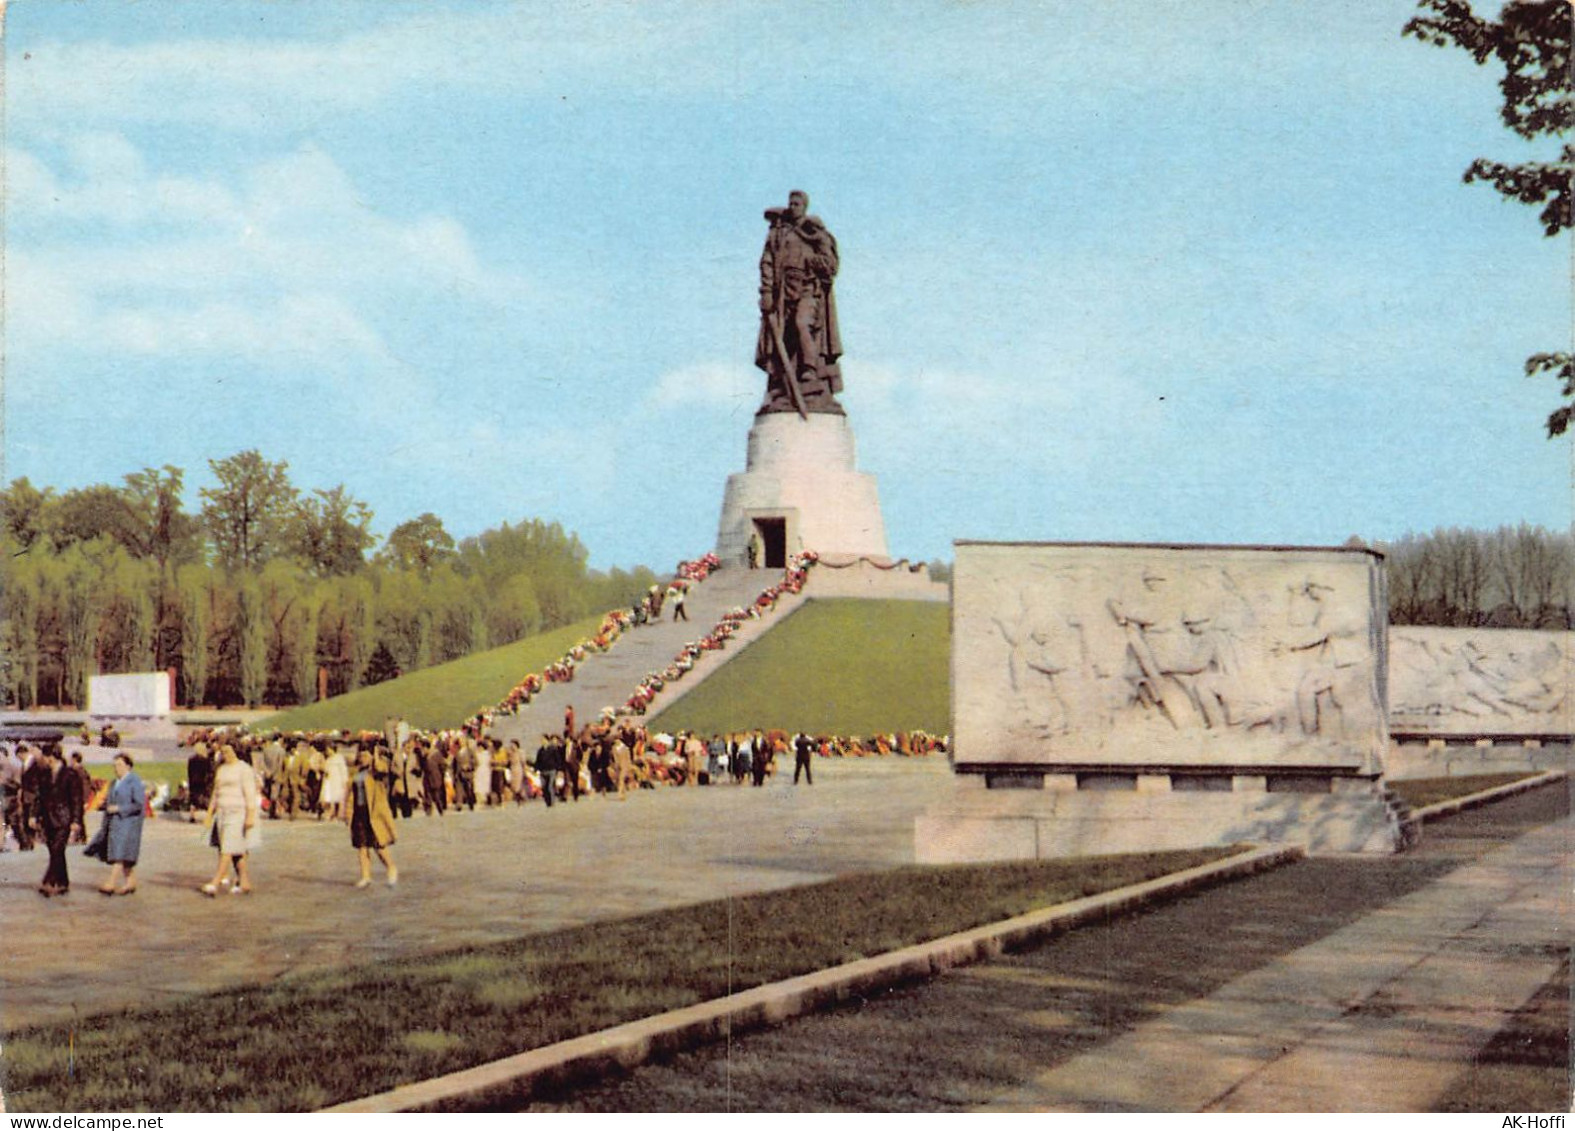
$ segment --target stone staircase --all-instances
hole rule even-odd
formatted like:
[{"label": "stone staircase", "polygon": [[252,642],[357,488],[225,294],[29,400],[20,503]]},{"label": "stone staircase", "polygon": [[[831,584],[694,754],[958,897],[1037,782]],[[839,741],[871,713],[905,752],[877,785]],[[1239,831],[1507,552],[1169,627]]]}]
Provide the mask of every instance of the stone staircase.
[{"label": "stone staircase", "polygon": [[[664,605],[662,621],[626,630],[606,653],[589,655],[576,669],[574,680],[566,683],[550,683],[515,715],[495,717],[489,733],[504,740],[517,739],[529,754],[534,752],[543,734],[562,732],[566,707],[573,705],[577,727],[595,720],[604,707],[621,708],[643,676],[666,668],[686,644],[706,637],[729,609],[749,607],[764,589],[781,581],[783,572],[773,569],[750,570],[730,564],[691,587],[686,603],[687,621],[672,622],[670,604]],[[802,593],[781,596],[774,610],[744,624],[720,652],[703,652],[690,672],[668,684],[648,709],[648,718],[691,691],[761,635],[783,621],[814,590],[815,570],[812,566]]]},{"label": "stone staircase", "polygon": [[1422,821],[1413,814],[1411,806],[1394,790],[1385,781],[1381,787],[1381,795],[1389,816],[1398,830],[1398,851],[1405,851],[1419,843],[1422,836]]}]

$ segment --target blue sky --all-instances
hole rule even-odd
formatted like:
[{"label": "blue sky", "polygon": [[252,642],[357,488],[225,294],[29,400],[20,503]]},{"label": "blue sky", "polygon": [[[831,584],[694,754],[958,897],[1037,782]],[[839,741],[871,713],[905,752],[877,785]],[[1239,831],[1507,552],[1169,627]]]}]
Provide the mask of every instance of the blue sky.
[{"label": "blue sky", "polygon": [[1570,245],[1541,237],[1534,211],[1459,180],[1472,157],[1522,158],[1529,150],[1499,125],[1494,72],[1400,35],[1411,1],[1258,2],[481,4],[13,0],[6,10],[6,475],[65,489],[168,463],[186,468],[190,508],[213,460],[256,446],[307,488],[344,484],[373,508],[378,532],[430,510],[458,537],[529,516],[558,519],[582,535],[596,565],[666,564],[712,547],[725,477],[738,469],[763,378],[751,367],[762,210],[801,187],[838,238],[847,405],[864,469],[877,475],[893,554],[948,558],[952,538],[1329,543],[1447,525],[1571,524],[1571,445],[1542,438],[1555,382],[1518,376],[1529,352],[1569,347]]}]

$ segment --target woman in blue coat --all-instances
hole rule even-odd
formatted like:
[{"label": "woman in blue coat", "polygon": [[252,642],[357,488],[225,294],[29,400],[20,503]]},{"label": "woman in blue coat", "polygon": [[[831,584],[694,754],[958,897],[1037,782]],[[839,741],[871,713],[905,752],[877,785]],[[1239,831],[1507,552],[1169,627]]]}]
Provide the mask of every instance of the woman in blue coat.
[{"label": "woman in blue coat", "polygon": [[105,812],[108,823],[107,847],[105,858],[112,866],[112,872],[106,884],[98,890],[105,894],[131,895],[137,888],[134,870],[138,860],[146,803],[145,787],[137,774],[133,772],[131,756],[123,752],[116,755],[114,761],[115,782],[111,785],[105,804]]}]

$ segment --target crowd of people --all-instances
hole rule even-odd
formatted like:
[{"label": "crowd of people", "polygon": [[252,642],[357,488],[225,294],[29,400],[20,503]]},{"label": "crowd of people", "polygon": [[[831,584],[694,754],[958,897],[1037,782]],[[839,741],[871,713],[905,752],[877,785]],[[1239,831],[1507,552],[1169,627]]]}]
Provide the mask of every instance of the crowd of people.
[{"label": "crowd of people", "polygon": [[550,796],[565,799],[629,789],[753,780],[760,785],[774,772],[777,761],[802,749],[807,757],[923,756],[944,748],[944,741],[919,730],[861,737],[792,734],[778,728],[710,735],[654,733],[630,718],[605,716],[578,728],[570,709],[562,731],[544,735],[535,751],[527,752],[518,741],[454,730],[425,733],[392,722],[387,732],[250,732],[240,727],[193,730],[188,736],[187,785],[179,789],[167,808],[188,813],[190,821],[209,809],[219,761],[231,753],[255,772],[258,812],[263,820],[343,820],[348,810],[343,788],[351,769],[364,759],[385,789],[394,818],[517,804]]},{"label": "crowd of people", "polygon": [[626,798],[632,791],[668,786],[763,785],[792,759],[795,782],[813,783],[813,759],[927,755],[945,749],[945,740],[919,730],[867,736],[812,735],[776,729],[710,734],[652,732],[632,718],[606,716],[579,728],[569,710],[563,731],[544,735],[531,756],[517,742],[456,730],[427,734],[393,722],[386,732],[251,732],[243,727],[198,728],[187,733],[187,779],[172,793],[150,793],[135,774],[130,753],[116,752],[114,782],[97,781],[83,766],[80,753],[67,758],[58,743],[26,744],[0,755],[0,780],[6,837],[27,852],[41,839],[49,850],[49,864],[38,891],[50,897],[70,890],[64,855],[68,843],[83,843],[88,813],[102,809],[105,819],[87,853],[113,866],[104,894],[133,894],[143,818],[163,810],[206,823],[217,858],[215,875],[198,889],[210,897],[225,888],[242,896],[254,890],[248,864],[262,821],[342,821],[362,862],[358,886],[369,885],[372,856],[383,862],[390,886],[398,882],[391,851],[396,820],[541,800],[547,805],[589,797]]},{"label": "crowd of people", "polygon": [[791,558],[780,582],[766,587],[749,607],[729,610],[705,636],[684,646],[665,669],[647,674],[621,708],[605,707],[596,721],[578,728],[570,706],[561,731],[543,735],[534,753],[488,733],[496,716],[516,714],[551,682],[572,681],[576,667],[593,654],[607,652],[628,629],[668,616],[683,620],[687,592],[721,566],[714,553],[681,563],[668,586],[654,586],[638,604],[606,613],[597,631],[541,672],[527,674],[496,706],[476,713],[457,729],[425,733],[392,719],[384,732],[252,732],[244,727],[197,728],[186,733],[187,779],[172,793],[161,784],[150,795],[135,774],[128,754],[117,755],[115,783],[98,782],[85,770],[80,753],[65,759],[58,743],[21,747],[0,757],[0,791],[7,834],[25,851],[42,838],[51,846],[50,870],[39,890],[48,896],[66,891],[63,849],[70,840],[84,841],[85,813],[102,807],[106,817],[92,854],[115,866],[105,892],[131,894],[143,815],[165,810],[207,823],[218,860],[214,877],[198,889],[205,894],[253,892],[248,860],[263,821],[343,821],[362,865],[357,887],[371,884],[371,857],[381,860],[390,886],[398,882],[391,851],[397,819],[543,800],[546,805],[596,796],[626,798],[632,790],[671,786],[763,784],[792,758],[795,784],[802,778],[811,784],[815,757],[923,756],[945,748],[945,741],[919,730],[863,737],[756,730],[713,735],[652,733],[639,721],[667,684],[686,675],[706,652],[721,649],[746,622],[772,613],[782,596],[799,593],[817,556],[809,551]]}]

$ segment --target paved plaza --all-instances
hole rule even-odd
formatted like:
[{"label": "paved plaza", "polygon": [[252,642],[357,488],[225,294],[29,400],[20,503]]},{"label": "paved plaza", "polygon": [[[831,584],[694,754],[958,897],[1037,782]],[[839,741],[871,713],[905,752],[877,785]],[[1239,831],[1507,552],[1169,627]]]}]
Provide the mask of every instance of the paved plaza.
[{"label": "paved plaza", "polygon": [[186,993],[450,946],[490,942],[581,923],[913,862],[913,816],[951,786],[947,761],[938,759],[816,759],[816,785],[794,787],[781,771],[762,788],[731,785],[637,791],[623,801],[593,796],[547,809],[542,802],[398,822],[399,887],[356,890],[357,865],[346,825],[312,821],[264,821],[263,846],[253,857],[254,895],[206,898],[195,890],[212,875],[216,859],[201,825],[165,819],[147,822],[135,896],[109,898],[95,892],[109,869],[70,849],[71,895],[47,900],[34,891],[47,861],[45,851],[0,853],[0,914],[11,959],[4,965],[1,1024],[7,1029],[102,1009],[168,1001]]},{"label": "paved plaza", "polygon": [[[1567,787],[1561,784],[1429,825],[1421,847],[1398,857],[1320,858],[1219,887],[844,1008],[710,1046],[567,1095],[537,1097],[537,1107],[615,1110],[821,1109],[910,1110],[1431,1110],[1477,1054],[1567,962],[1572,843]],[[816,785],[645,790],[624,801],[596,799],[414,819],[399,825],[400,886],[357,891],[346,829],[314,822],[268,822],[253,895],[205,898],[194,890],[213,866],[199,826],[164,819],[148,828],[139,894],[109,899],[93,891],[106,872],[72,849],[73,894],[47,901],[33,893],[44,853],[0,854],[0,902],[11,956],[3,974],[6,1028],[314,969],[479,942],[912,861],[912,816],[950,788],[945,759],[819,761]]]}]

